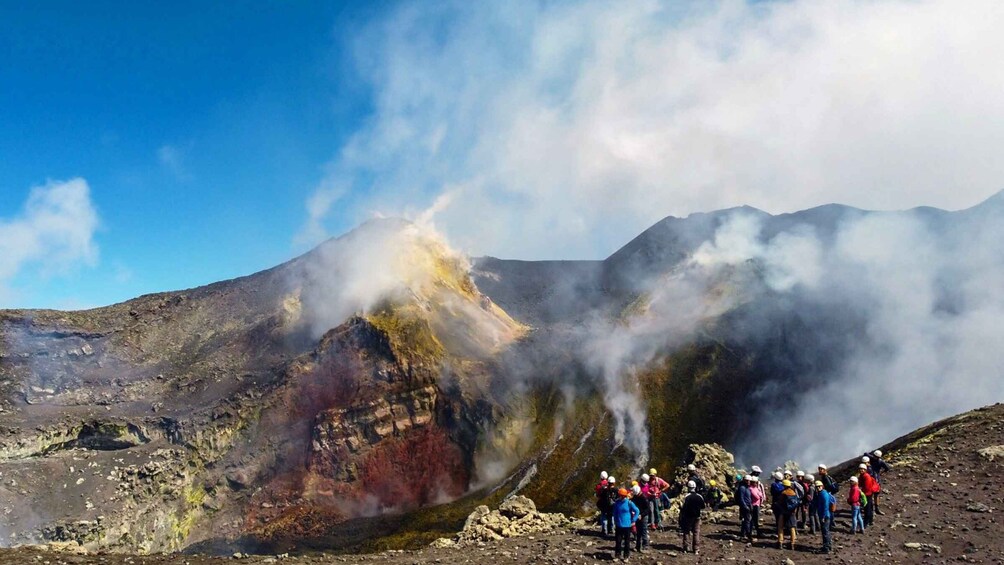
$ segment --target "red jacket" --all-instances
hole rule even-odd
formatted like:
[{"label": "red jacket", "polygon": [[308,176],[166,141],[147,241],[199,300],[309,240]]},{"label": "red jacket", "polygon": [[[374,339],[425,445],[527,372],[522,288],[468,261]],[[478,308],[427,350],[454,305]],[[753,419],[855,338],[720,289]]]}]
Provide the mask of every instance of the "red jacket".
[{"label": "red jacket", "polygon": [[847,501],[850,506],[860,506],[860,497],[861,491],[860,487],[856,484],[852,484],[848,496]]},{"label": "red jacket", "polygon": [[605,478],[596,485],[595,490],[598,496],[600,492],[608,487],[608,482]]},{"label": "red jacket", "polygon": [[867,472],[863,472],[859,475],[860,487],[862,491],[866,496],[870,497],[881,490],[879,485],[872,475]]},{"label": "red jacket", "polygon": [[670,485],[666,481],[660,477],[652,476],[648,484],[651,494],[653,498],[657,497],[664,491],[668,489]]}]

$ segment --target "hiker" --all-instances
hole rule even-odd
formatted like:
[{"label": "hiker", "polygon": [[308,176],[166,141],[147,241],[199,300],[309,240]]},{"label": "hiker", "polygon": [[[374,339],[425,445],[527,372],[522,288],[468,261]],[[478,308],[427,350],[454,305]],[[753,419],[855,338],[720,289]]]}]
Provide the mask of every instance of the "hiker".
[{"label": "hiker", "polygon": [[635,548],[637,552],[641,553],[644,549],[648,549],[650,544],[649,528],[652,518],[652,500],[649,495],[649,483],[645,479],[645,475],[643,475],[642,480],[635,493],[634,501],[639,510],[639,517],[635,527]]},{"label": "hiker", "polygon": [[818,516],[811,512],[810,508],[816,496],[815,484],[816,480],[812,474],[805,474],[806,488],[806,497],[804,503],[806,509],[809,531],[809,533],[814,535],[820,527]]},{"label": "hiker", "polygon": [[796,514],[797,529],[804,529],[808,522],[808,510],[813,494],[813,483],[809,482],[804,471],[800,470],[796,474],[796,481],[795,486],[800,487],[796,490],[800,495],[800,504]]},{"label": "hiker", "polygon": [[610,521],[609,513],[612,507],[612,502],[609,489],[608,473],[604,470],[600,475],[600,481],[595,488],[596,505],[599,512],[599,520],[601,528],[601,533],[604,537],[613,531],[613,527]]},{"label": "hiker", "polygon": [[649,482],[650,490],[653,501],[653,529],[659,529],[662,525],[662,519],[661,510],[668,508],[670,503],[667,492],[671,486],[665,480],[658,476],[658,472],[656,468],[649,469]]},{"label": "hiker", "polygon": [[[819,479],[824,485],[824,489],[835,497],[839,491],[839,483],[828,474],[828,469],[825,464],[819,463],[818,468]],[[830,524],[831,531],[834,526],[834,518],[831,513]]]},{"label": "hiker", "polygon": [[609,503],[608,510],[606,514],[606,521],[608,525],[608,534],[613,535],[615,534],[615,527],[613,517],[613,507],[619,495],[619,489],[616,478],[610,475],[608,479],[607,496]]},{"label": "hiker", "polygon": [[779,506],[781,513],[778,522],[778,548],[783,549],[785,532],[789,533],[791,542],[790,549],[795,550],[796,534],[796,528],[795,515],[798,508],[801,504],[801,500],[794,488],[794,483],[788,479],[783,479],[782,483],[783,489],[780,494],[780,502]]},{"label": "hiker", "polygon": [[853,475],[850,479],[851,485],[849,491],[847,501],[852,510],[852,534],[858,533],[858,528],[860,525],[860,532],[864,534],[865,526],[862,514],[862,502],[864,502],[861,490],[858,484],[859,478]]},{"label": "hiker", "polygon": [[889,471],[890,467],[882,458],[883,454],[881,450],[874,450],[872,453],[870,468],[871,473],[880,487],[879,491],[874,494],[871,503],[874,504],[874,513],[880,515],[884,515],[879,504],[879,500],[881,493],[882,478],[882,473]]},{"label": "hiker", "polygon": [[724,496],[722,492],[718,487],[716,481],[712,479],[709,482],[709,487],[707,493],[707,501],[708,505],[711,509],[716,511],[720,509],[724,501]]},{"label": "hiker", "polygon": [[751,475],[752,480],[750,485],[751,489],[752,506],[751,523],[752,530],[758,538],[762,537],[760,523],[760,519],[761,509],[766,498],[766,494],[763,485],[757,475]]},{"label": "hiker", "polygon": [[680,510],[679,521],[679,525],[682,536],[683,553],[688,552],[688,535],[691,539],[691,547],[694,554],[698,554],[699,547],[701,512],[705,505],[705,501],[702,495],[698,491],[698,485],[693,481],[689,481],[687,485],[689,494],[685,498]]},{"label": "hiker", "polygon": [[871,527],[874,521],[875,509],[873,502],[874,496],[881,491],[878,483],[869,472],[868,463],[863,462],[859,464],[859,485],[862,493],[867,497],[865,502],[862,504],[864,515],[864,523],[866,527]]},{"label": "hiker", "polygon": [[784,480],[788,480],[792,483],[792,487],[801,500],[805,493],[803,487],[800,482],[796,481],[793,474],[790,470],[786,470],[783,474]]},{"label": "hiker", "polygon": [[822,546],[820,553],[826,554],[830,553],[832,546],[831,531],[830,527],[831,519],[836,507],[836,500],[834,496],[825,489],[825,484],[821,481],[814,481],[815,491],[810,507],[811,519],[815,521],[819,524],[822,537]]},{"label": "hiker", "polygon": [[786,503],[783,492],[785,489],[783,482],[785,480],[781,471],[775,471],[772,477],[773,481],[769,487],[769,491],[771,502],[771,509],[775,522],[775,531],[779,537],[783,537],[783,527],[784,507]]},{"label": "hiker", "polygon": [[620,558],[622,554],[624,560],[628,559],[630,551],[630,543],[632,527],[639,517],[639,510],[635,504],[628,498],[630,492],[626,489],[622,488],[618,490],[618,497],[613,506],[613,513],[615,529],[615,558]]},{"label": "hiker", "polygon": [[751,485],[755,479],[750,475],[746,475],[740,483],[736,493],[736,500],[739,507],[740,523],[740,537],[752,544],[753,538],[752,532],[753,530],[752,522],[753,506],[753,495]]},{"label": "hiker", "polygon": [[702,498],[706,493],[706,486],[704,481],[701,477],[697,470],[696,465],[692,464],[687,465],[688,476],[688,486],[690,482],[695,483],[697,490],[696,492],[702,495]]}]

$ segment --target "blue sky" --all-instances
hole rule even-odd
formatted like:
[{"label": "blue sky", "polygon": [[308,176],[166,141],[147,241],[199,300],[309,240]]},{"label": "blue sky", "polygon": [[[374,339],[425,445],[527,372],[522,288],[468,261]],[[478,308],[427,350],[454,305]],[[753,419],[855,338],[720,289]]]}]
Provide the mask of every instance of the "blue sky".
[{"label": "blue sky", "polygon": [[776,213],[836,202],[872,209],[901,209],[925,204],[954,210],[974,205],[1004,187],[1004,105],[1004,67],[987,63],[1004,59],[1004,3],[975,0],[962,11],[950,0],[801,1],[667,0],[622,3],[597,0],[444,2],[90,2],[0,3],[0,307],[83,307],[112,303],[144,293],[193,287],[271,267],[375,215],[402,215],[436,228],[461,252],[527,259],[604,258],[660,218],[747,204]]},{"label": "blue sky", "polygon": [[323,176],[324,165],[369,111],[369,97],[350,60],[340,55],[347,31],[358,28],[384,7],[379,3],[236,2],[218,3],[192,2],[44,2],[0,5],[0,206],[0,219],[18,215],[32,187],[50,180],[86,179],[101,222],[94,239],[100,249],[98,262],[52,275],[28,265],[9,283],[17,306],[64,306],[104,304],[147,292],[187,287],[247,273],[276,264],[295,253],[291,240],[303,218],[303,202]]}]

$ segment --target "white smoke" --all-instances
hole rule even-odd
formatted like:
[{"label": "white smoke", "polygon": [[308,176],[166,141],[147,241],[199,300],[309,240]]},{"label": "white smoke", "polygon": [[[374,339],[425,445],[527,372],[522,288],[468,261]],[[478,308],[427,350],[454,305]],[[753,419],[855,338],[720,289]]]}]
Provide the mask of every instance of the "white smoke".
[{"label": "white smoke", "polygon": [[766,2],[731,0],[606,2],[588,0],[576,2],[536,2],[405,4],[355,36],[354,49],[348,49],[374,93],[374,114],[334,156],[329,173],[309,203],[308,232],[316,233],[340,196],[348,194],[338,214],[359,217],[374,209],[391,212],[428,203],[448,189],[457,194],[438,219],[451,241],[474,252],[521,259],[601,257],[659,219],[746,204],[775,213],[836,202],[877,210],[924,204],[952,209],[971,205],[998,189],[1004,166],[995,148],[1004,145],[1004,67],[986,63],[1004,57],[1000,25],[1004,18],[1004,4],[991,0],[970,1],[963,10],[952,0],[858,0]]},{"label": "white smoke", "polygon": [[301,277],[292,282],[302,290],[300,298],[313,335],[317,338],[326,331],[339,325],[354,314],[367,314],[384,300],[405,297],[433,284],[439,258],[452,259],[466,266],[466,259],[450,249],[443,238],[427,226],[396,219],[377,219],[369,222],[338,239],[324,243],[307,256]]},{"label": "white smoke", "polygon": [[[1004,343],[1004,327],[999,322],[1004,312],[1004,251],[999,247],[1004,235],[1000,220],[974,221],[971,212],[958,212],[938,221],[918,212],[850,216],[839,225],[833,241],[827,244],[805,225],[763,241],[758,219],[738,214],[720,228],[713,242],[703,246],[696,256],[699,260],[728,262],[755,260],[763,264],[766,280],[780,293],[797,292],[823,308],[822,312],[861,311],[864,322],[860,335],[847,337],[854,345],[835,375],[817,375],[808,390],[770,388],[771,393],[789,398],[794,411],[767,418],[743,449],[768,460],[836,461],[881,444],[936,419],[1004,399],[1004,351],[995,344]],[[825,327],[829,319],[824,315],[810,322]]]}]

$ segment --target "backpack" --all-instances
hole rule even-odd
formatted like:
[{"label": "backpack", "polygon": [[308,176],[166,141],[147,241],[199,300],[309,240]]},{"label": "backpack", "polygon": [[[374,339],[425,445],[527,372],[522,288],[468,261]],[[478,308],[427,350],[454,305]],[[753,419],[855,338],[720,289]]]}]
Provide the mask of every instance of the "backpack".
[{"label": "backpack", "polygon": [[797,495],[793,496],[787,496],[786,507],[789,512],[792,512],[798,509],[801,504],[801,501]]},{"label": "backpack", "polygon": [[840,486],[838,482],[828,475],[825,475],[826,479],[825,482],[825,489],[832,494],[835,495],[839,492]]}]

